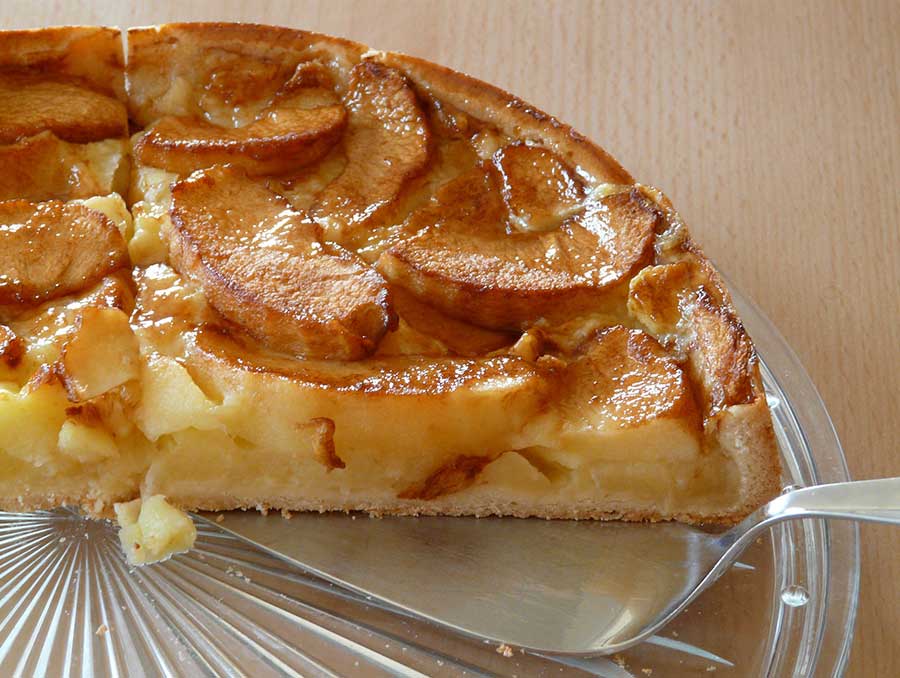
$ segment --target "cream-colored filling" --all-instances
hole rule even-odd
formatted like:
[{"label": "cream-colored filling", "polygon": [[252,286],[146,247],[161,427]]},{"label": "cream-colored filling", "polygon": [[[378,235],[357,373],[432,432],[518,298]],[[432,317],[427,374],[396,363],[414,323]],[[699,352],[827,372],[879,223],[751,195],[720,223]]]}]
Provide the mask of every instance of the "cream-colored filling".
[{"label": "cream-colored filling", "polygon": [[108,192],[124,193],[127,187],[130,169],[127,141],[120,139],[107,139],[100,141],[76,146],[84,164],[93,176],[98,186]]}]

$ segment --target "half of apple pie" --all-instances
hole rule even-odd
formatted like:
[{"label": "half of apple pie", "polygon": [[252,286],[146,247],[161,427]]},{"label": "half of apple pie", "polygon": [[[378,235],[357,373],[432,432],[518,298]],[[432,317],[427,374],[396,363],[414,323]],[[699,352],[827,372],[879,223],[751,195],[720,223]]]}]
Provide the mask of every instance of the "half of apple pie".
[{"label": "half of apple pie", "polygon": [[181,24],[128,30],[125,55],[119,30],[70,28],[0,33],[0,157],[11,170],[0,174],[0,507],[11,511],[75,503],[100,516],[117,503],[158,494],[182,509],[357,510],[382,513],[732,522],[776,494],[780,475],[777,450],[754,350],[719,277],[663,194],[635,182],[609,155],[565,125],[494,87],[425,61],[299,30],[236,24]]}]

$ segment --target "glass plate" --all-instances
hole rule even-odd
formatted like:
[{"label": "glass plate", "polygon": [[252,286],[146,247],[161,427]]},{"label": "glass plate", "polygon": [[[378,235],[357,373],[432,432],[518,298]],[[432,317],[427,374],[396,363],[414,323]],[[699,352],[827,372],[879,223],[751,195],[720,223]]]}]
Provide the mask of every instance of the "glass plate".
[{"label": "glass plate", "polygon": [[[547,658],[448,634],[431,624],[391,613],[373,601],[342,591],[230,536],[215,527],[200,523],[196,549],[157,565],[131,570],[122,557],[113,524],[83,519],[76,511],[64,509],[26,514],[0,513],[0,675],[95,675],[410,676],[668,676],[713,673],[718,676],[838,676],[848,660],[856,610],[859,573],[858,529],[854,523],[809,520],[781,525],[751,547],[739,563],[660,634],[618,656],[585,660]],[[735,303],[762,357],[763,376],[784,461],[786,486],[845,481],[849,479],[841,447],[823,403],[794,353],[764,316],[738,293]]]}]

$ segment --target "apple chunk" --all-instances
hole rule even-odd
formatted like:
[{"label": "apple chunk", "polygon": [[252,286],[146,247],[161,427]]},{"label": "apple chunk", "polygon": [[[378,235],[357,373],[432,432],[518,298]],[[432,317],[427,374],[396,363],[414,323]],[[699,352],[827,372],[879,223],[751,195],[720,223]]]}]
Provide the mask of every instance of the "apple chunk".
[{"label": "apple chunk", "polygon": [[256,338],[277,349],[309,357],[355,360],[371,353],[385,333],[396,321],[385,279],[355,255],[331,243],[321,242],[319,227],[302,214],[291,209],[285,200],[235,167],[217,166],[195,174],[173,186],[172,193],[170,255],[175,268],[198,283],[213,307]]},{"label": "apple chunk", "polygon": [[138,378],[140,370],[138,341],[131,329],[127,315],[119,309],[86,307],[79,314],[76,320],[76,330],[61,351],[62,376],[70,401],[82,402],[100,395],[131,380]]},{"label": "apple chunk", "polygon": [[656,209],[635,189],[598,198],[589,194],[569,169],[552,153],[536,147],[516,146],[498,151],[491,162],[485,162],[443,187],[430,204],[411,215],[404,228],[409,235],[380,256],[377,266],[391,283],[405,287],[419,298],[447,313],[487,328],[506,330],[520,329],[540,319],[564,319],[579,313],[604,310],[610,293],[621,286],[634,271],[651,260],[655,227],[660,217]]},{"label": "apple chunk", "polygon": [[51,201],[37,204],[19,200],[0,202],[0,305],[29,305],[66,295],[94,284],[111,272],[127,266],[128,259],[125,241],[118,227],[105,215],[82,204]]}]

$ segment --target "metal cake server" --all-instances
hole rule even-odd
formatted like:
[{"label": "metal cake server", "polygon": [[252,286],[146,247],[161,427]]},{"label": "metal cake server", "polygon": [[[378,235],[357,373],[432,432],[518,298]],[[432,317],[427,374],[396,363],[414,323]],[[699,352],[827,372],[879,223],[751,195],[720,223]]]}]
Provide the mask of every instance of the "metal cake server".
[{"label": "metal cake server", "polygon": [[464,634],[537,652],[586,656],[619,652],[658,631],[733,565],[744,549],[769,527],[783,520],[803,518],[834,518],[900,524],[900,477],[808,487],[784,493],[728,531],[711,532],[677,523],[650,524],[503,518],[388,517],[379,519],[343,514],[295,514],[291,520],[249,512],[230,512],[218,526],[337,585],[378,600],[400,612],[423,618]]}]

